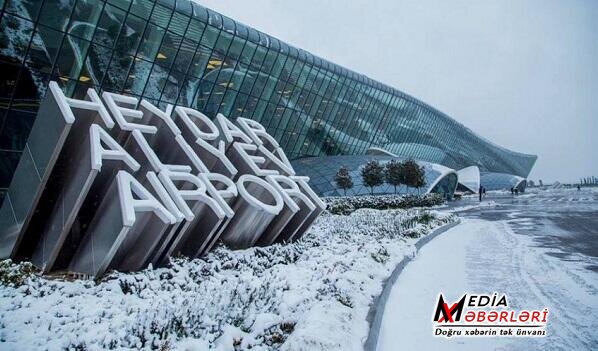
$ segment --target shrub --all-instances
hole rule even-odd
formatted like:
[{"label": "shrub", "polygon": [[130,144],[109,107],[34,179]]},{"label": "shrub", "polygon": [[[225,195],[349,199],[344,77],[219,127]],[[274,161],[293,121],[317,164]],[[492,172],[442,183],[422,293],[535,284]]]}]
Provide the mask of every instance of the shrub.
[{"label": "shrub", "polygon": [[329,197],[323,199],[327,204],[327,209],[330,213],[338,215],[348,215],[358,209],[366,208],[379,210],[394,209],[401,209],[417,207],[428,207],[440,205],[445,201],[441,194],[428,194],[421,196],[405,196],[387,195],[373,196],[339,197]]},{"label": "shrub", "polygon": [[0,283],[4,285],[9,286],[17,287],[22,285],[26,283],[29,278],[34,276],[37,270],[30,262],[24,262],[16,264],[12,262],[12,260],[8,259],[6,260],[0,261]]}]

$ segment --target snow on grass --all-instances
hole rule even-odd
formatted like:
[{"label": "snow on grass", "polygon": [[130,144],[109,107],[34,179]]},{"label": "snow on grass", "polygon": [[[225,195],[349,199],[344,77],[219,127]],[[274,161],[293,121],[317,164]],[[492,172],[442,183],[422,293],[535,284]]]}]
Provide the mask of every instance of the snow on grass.
[{"label": "snow on grass", "polygon": [[84,280],[70,281],[52,280],[34,275],[25,277],[24,284],[4,283],[0,288],[0,349],[17,350],[42,349],[110,349],[245,350],[361,350],[368,331],[366,316],[371,302],[381,291],[382,283],[401,259],[414,253],[415,238],[438,226],[455,220],[454,215],[416,209],[383,211],[363,209],[346,216],[323,214],[301,241],[289,245],[234,251],[221,247],[203,258],[193,260],[177,259],[167,268],[150,269],[136,273],[114,273],[99,283]]}]

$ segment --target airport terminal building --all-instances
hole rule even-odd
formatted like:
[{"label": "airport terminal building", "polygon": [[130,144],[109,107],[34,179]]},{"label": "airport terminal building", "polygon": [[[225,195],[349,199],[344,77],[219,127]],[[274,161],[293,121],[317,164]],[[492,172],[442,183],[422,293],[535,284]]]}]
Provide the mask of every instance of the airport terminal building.
[{"label": "airport terminal building", "polygon": [[[333,176],[341,165],[348,167],[356,176],[363,163],[372,158],[385,162],[391,159],[413,158],[425,166],[428,171],[428,191],[452,194],[458,186],[476,192],[481,182],[488,190],[514,187],[525,188],[525,180],[538,157],[512,151],[491,143],[436,109],[400,91],[294,47],[188,0],[0,0],[0,193],[6,193],[50,80],[58,82],[66,96],[83,99],[88,88],[129,95],[145,99],[163,109],[169,104],[193,107],[213,119],[219,112],[232,119],[240,116],[259,121],[276,139],[300,173],[310,176],[314,189],[321,195],[337,195],[341,193],[334,187]],[[356,195],[370,191],[357,185],[350,193]],[[380,187],[377,192],[390,192],[390,187]]]}]

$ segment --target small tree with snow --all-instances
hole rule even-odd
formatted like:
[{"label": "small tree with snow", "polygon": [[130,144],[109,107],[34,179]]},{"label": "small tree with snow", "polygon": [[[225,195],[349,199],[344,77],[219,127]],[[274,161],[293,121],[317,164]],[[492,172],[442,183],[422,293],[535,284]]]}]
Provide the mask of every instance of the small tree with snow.
[{"label": "small tree with snow", "polygon": [[344,193],[345,197],[346,195],[346,190],[352,188],[353,186],[353,182],[350,174],[347,168],[343,167],[340,167],[336,174],[334,179],[336,184],[339,188],[343,189]]},{"label": "small tree with snow", "polygon": [[394,193],[397,194],[397,186],[400,186],[401,184],[405,184],[405,175],[404,168],[402,163],[398,161],[393,159],[385,165],[385,179],[386,183],[394,186]]},{"label": "small tree with snow", "polygon": [[384,181],[384,169],[377,160],[371,160],[365,164],[365,166],[361,169],[361,173],[362,179],[364,185],[370,188],[372,196],[373,194],[373,188],[376,186],[382,185]]},{"label": "small tree with snow", "polygon": [[419,166],[413,159],[409,159],[405,161],[404,160],[403,164],[405,175],[405,182],[408,187],[412,187],[417,189],[419,195],[419,189],[426,185],[425,176],[425,172],[424,168]]},{"label": "small tree with snow", "polygon": [[426,186],[425,171],[424,167],[420,165],[417,169],[415,177],[414,186],[417,190],[418,192],[418,196],[420,193],[420,188]]}]

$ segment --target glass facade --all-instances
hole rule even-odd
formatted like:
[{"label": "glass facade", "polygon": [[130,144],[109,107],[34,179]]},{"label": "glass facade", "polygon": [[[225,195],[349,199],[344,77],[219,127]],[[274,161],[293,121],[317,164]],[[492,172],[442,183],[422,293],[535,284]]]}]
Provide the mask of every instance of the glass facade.
[{"label": "glass facade", "polygon": [[525,179],[521,177],[509,174],[488,172],[480,172],[480,181],[482,186],[486,188],[486,190],[510,190],[511,187],[516,188],[518,191],[523,192],[525,191],[527,183]]},{"label": "glass facade", "polygon": [[57,81],[68,97],[83,98],[87,88],[140,96],[163,108],[170,103],[194,108],[213,118],[219,112],[230,118],[242,116],[260,121],[278,141],[290,159],[330,155],[361,155],[370,147],[380,147],[398,155],[441,164],[456,169],[476,165],[483,171],[514,174],[526,177],[537,156],[516,153],[490,143],[439,111],[395,89],[310,54],[187,0],[0,0],[0,193],[8,187],[49,80]]},{"label": "glass facade", "polygon": [[[371,189],[362,183],[361,170],[366,163],[371,160],[376,160],[383,166],[392,159],[403,161],[404,159],[390,156],[374,155],[358,155],[356,156],[337,156],[302,158],[291,163],[298,174],[305,174],[310,176],[310,185],[315,192],[322,196],[344,196],[344,191],[335,184],[334,178],[340,167],[346,167],[353,181],[353,187],[345,192],[347,196],[366,195],[371,194]],[[458,177],[455,172],[445,167],[422,161],[416,161],[424,168],[426,185],[419,190],[403,186],[397,187],[397,194],[422,194],[427,192],[443,194],[448,197],[452,197],[457,186]],[[391,194],[395,191],[392,185],[385,183],[372,189],[374,194]]]}]

